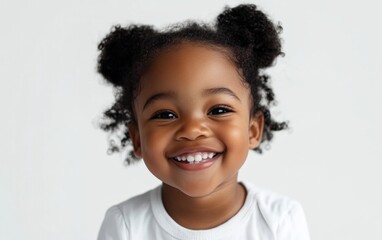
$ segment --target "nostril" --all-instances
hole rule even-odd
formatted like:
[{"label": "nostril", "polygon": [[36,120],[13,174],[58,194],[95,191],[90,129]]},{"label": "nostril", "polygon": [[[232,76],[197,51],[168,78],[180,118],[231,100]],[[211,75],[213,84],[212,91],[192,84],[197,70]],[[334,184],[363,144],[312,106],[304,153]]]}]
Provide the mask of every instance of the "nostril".
[{"label": "nostril", "polygon": [[184,126],[177,131],[175,135],[175,139],[180,140],[195,140],[207,137],[210,135],[210,131],[209,128],[206,127],[201,124],[192,124],[194,125],[190,125]]},{"label": "nostril", "polygon": [[187,135],[183,135],[179,137],[176,137],[176,140],[181,141],[183,140],[188,141],[194,141],[200,139],[206,138],[208,136],[204,135],[199,135],[195,137],[193,136],[188,135],[186,136]]}]

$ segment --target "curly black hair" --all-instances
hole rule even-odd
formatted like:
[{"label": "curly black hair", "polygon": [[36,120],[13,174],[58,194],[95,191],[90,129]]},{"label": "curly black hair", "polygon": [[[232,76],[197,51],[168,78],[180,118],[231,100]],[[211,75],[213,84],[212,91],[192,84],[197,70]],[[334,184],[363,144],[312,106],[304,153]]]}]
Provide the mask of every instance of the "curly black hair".
[{"label": "curly black hair", "polygon": [[[285,55],[281,50],[281,40],[279,36],[282,30],[282,25],[272,23],[268,16],[252,4],[241,4],[233,8],[225,6],[223,12],[219,14],[213,25],[188,20],[182,23],[169,26],[165,31],[157,31],[150,25],[142,25],[132,24],[125,27],[118,25],[113,26],[110,31],[98,45],[99,54],[97,64],[97,70],[107,82],[113,85],[115,92],[115,102],[110,108],[103,112],[102,120],[99,125],[103,130],[120,137],[117,145],[113,139],[109,144],[109,153],[119,152],[132,142],[127,127],[129,122],[136,123],[133,108],[133,102],[138,92],[140,77],[150,65],[151,61],[162,51],[185,41],[202,44],[206,46],[223,48],[229,52],[229,57],[238,69],[243,80],[250,89],[253,98],[251,111],[253,115],[261,111],[264,117],[264,126],[261,144],[253,150],[261,153],[265,142],[271,141],[274,131],[279,131],[288,128],[287,122],[277,122],[271,117],[270,108],[275,99],[274,93],[269,82],[270,76],[261,71],[271,66],[279,55]],[[131,149],[125,161],[129,164],[138,160]]]}]

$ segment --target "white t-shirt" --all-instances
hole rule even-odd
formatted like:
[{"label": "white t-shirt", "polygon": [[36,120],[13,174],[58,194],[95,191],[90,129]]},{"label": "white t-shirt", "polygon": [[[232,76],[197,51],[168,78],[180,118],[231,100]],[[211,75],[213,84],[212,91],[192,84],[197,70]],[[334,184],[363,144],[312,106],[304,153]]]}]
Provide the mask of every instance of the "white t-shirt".
[{"label": "white t-shirt", "polygon": [[211,229],[203,230],[194,230],[188,229],[180,225],[173,220],[166,211],[163,205],[161,195],[161,185],[140,195],[136,196],[118,204],[112,206],[107,210],[98,235],[98,240],[149,240],[153,239],[160,240],[184,239],[201,240],[243,240],[247,239],[256,240],[309,240],[310,238],[304,212],[299,202],[288,197],[274,192],[259,189],[244,181],[243,184],[247,190],[247,195],[244,204],[237,214],[224,223]]}]

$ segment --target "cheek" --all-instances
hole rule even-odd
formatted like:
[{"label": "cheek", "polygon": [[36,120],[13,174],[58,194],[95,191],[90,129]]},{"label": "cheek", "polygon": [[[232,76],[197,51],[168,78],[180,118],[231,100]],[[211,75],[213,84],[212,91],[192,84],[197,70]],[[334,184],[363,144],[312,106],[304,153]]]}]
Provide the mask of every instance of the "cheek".
[{"label": "cheek", "polygon": [[222,135],[226,141],[236,145],[247,143],[248,143],[249,135],[247,127],[246,129],[247,124],[246,122],[241,120],[242,121],[233,121],[226,124],[222,130],[220,130]]},{"label": "cheek", "polygon": [[225,128],[221,128],[220,133],[219,135],[225,144],[230,158],[238,159],[238,161],[234,161],[238,164],[245,160],[249,150],[249,133],[247,127],[247,123],[244,121],[237,121],[227,125]]},{"label": "cheek", "polygon": [[169,141],[169,136],[168,132],[164,132],[157,128],[155,130],[148,127],[142,132],[141,139],[142,151],[143,159],[146,165],[153,174],[157,175],[154,173],[161,169],[166,168],[165,150],[168,145]]},{"label": "cheek", "polygon": [[153,144],[154,140],[153,139],[155,138],[149,138],[145,137],[146,141],[143,143],[142,148],[142,154],[143,160],[147,168],[153,175],[162,180],[163,171],[164,165],[162,160],[162,162],[160,161],[161,157],[160,152],[160,142],[157,142],[157,144]]}]

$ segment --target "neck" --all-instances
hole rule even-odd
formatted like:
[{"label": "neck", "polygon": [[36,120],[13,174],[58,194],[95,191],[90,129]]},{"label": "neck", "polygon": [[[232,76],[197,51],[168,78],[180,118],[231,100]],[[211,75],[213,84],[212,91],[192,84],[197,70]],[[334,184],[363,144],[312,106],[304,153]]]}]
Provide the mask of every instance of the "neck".
[{"label": "neck", "polygon": [[169,215],[179,224],[183,227],[196,230],[205,229],[209,229],[220,225],[228,220],[236,214],[244,204],[246,196],[245,188],[236,180],[220,186],[216,191],[206,196],[200,197],[190,197],[177,189],[164,183],[162,189],[162,198],[164,206]]}]

